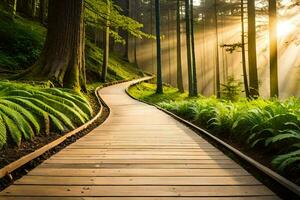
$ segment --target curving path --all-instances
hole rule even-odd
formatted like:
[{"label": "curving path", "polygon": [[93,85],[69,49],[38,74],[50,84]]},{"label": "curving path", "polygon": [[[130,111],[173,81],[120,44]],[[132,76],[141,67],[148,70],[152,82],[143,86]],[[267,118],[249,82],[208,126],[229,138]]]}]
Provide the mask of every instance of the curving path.
[{"label": "curving path", "polygon": [[0,194],[0,199],[34,200],[39,199],[58,200],[97,200],[172,200],[179,199],[186,200],[207,199],[214,200],[218,199],[225,200],[252,199],[261,200],[278,199],[273,193],[237,164],[191,130],[154,107],[135,101],[126,95],[125,89],[131,82],[106,87],[100,91],[101,96],[111,109],[111,114],[107,121],[87,135],[50,158],[9,187]]}]

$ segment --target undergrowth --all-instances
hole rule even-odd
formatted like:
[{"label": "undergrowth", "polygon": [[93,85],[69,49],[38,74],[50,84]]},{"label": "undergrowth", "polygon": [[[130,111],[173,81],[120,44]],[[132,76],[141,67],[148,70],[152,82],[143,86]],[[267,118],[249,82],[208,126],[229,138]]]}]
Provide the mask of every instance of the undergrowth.
[{"label": "undergrowth", "polygon": [[7,144],[13,143],[19,146],[22,140],[31,140],[35,135],[42,134],[48,134],[51,132],[55,132],[62,133],[73,129],[89,120],[92,115],[92,110],[87,99],[80,94],[68,89],[47,88],[40,86],[32,86],[28,84],[16,83],[1,81],[0,84],[0,148]]}]

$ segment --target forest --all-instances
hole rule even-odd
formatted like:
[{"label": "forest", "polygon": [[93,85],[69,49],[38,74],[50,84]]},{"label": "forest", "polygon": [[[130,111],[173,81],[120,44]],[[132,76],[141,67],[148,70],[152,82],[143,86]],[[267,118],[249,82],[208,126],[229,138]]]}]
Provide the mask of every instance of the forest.
[{"label": "forest", "polygon": [[[300,0],[295,0],[0,0],[0,197],[16,196],[21,199],[34,197],[34,186],[24,193],[34,183],[40,188],[36,195],[37,199],[48,196],[47,191],[53,192],[53,198],[64,197],[110,197],[123,196],[136,197],[173,196],[163,192],[165,187],[188,187],[198,195],[193,196],[184,189],[179,188],[175,196],[200,197],[221,196],[215,192],[202,194],[201,184],[196,181],[178,182],[147,183],[142,181],[132,185],[113,178],[118,177],[200,177],[193,170],[220,170],[210,177],[225,177],[246,176],[242,174],[235,175],[235,164],[260,182],[247,183],[232,179],[230,183],[205,183],[205,187],[224,185],[224,195],[227,187],[238,187],[227,196],[259,196],[263,199],[273,198],[296,199],[300,196],[300,43]],[[46,182],[26,182],[28,175],[31,179],[39,169],[46,169]],[[89,186],[121,187],[114,193],[114,188],[106,189],[110,195],[100,192],[84,194]],[[61,175],[73,179],[62,181],[63,186],[57,181],[61,170],[79,170],[78,173]],[[163,118],[159,121],[160,113],[133,101],[138,101],[163,111],[175,121]],[[206,166],[192,167],[204,155],[213,160]],[[72,182],[74,178],[91,177],[93,183]],[[218,151],[212,153],[201,146],[202,139]],[[122,195],[122,191],[134,186],[146,188]],[[230,167],[217,163],[231,158],[235,163]],[[184,125],[199,135],[192,138],[185,128],[176,129]],[[112,172],[101,176],[101,170],[119,170],[116,175]],[[94,182],[95,177],[109,177],[102,183]],[[65,160],[60,157],[52,168],[50,162],[61,155],[66,156]],[[191,170],[176,174],[172,169]],[[84,174],[88,170],[93,170],[100,174]],[[198,149],[184,147],[195,143]],[[224,159],[219,157],[218,150],[226,155]],[[73,187],[82,187],[78,195]],[[170,171],[155,174],[157,169]],[[171,156],[187,156],[177,160]],[[157,190],[149,194],[153,185]],[[131,174],[132,169],[142,171]],[[83,155],[90,159],[83,162]],[[179,162],[185,166],[176,168]],[[151,170],[151,176],[143,170]],[[151,110],[153,117],[147,118]],[[70,186],[67,190],[71,194],[62,192]],[[174,123],[181,125],[171,128]],[[160,142],[151,137],[161,138]],[[87,138],[97,134],[92,140]],[[253,190],[258,185],[263,188]],[[83,151],[70,151],[79,148]],[[56,188],[59,196],[54,195]],[[164,155],[169,155],[164,162]],[[114,180],[121,184],[114,185]],[[51,175],[53,169],[57,172]]]}]

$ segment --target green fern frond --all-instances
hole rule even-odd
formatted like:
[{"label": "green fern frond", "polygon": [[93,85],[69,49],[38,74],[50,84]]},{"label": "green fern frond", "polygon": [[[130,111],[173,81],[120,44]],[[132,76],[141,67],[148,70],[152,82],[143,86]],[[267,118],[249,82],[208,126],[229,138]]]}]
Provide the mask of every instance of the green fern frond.
[{"label": "green fern frond", "polygon": [[39,94],[36,94],[32,97],[39,100],[45,103],[56,110],[62,113],[63,113],[70,118],[77,124],[81,124],[85,123],[86,120],[74,109],[70,107],[66,104],[64,104],[63,100],[61,101],[60,102],[52,99],[50,99],[44,96]]},{"label": "green fern frond", "polygon": [[67,128],[74,129],[75,129],[75,127],[70,119],[64,114],[56,110],[50,106],[43,102],[37,99],[28,97],[26,97],[22,98],[30,101],[39,107],[43,110],[54,116],[63,122],[67,127]]},{"label": "green fern frond", "polygon": [[36,92],[36,94],[39,94],[45,97],[46,98],[50,99],[55,101],[66,105],[80,114],[80,116],[84,118],[85,120],[86,121],[90,119],[89,115],[86,113],[77,105],[72,101],[66,98],[59,96],[54,95],[49,93],[38,91],[40,92]]},{"label": "green fern frond", "polygon": [[35,131],[34,131],[37,135],[40,131],[40,127],[39,123],[34,115],[26,109],[18,104],[11,101],[5,99],[1,99],[0,102],[1,103],[15,110],[24,116],[28,122],[30,122]]},{"label": "green fern frond", "polygon": [[3,113],[12,120],[13,120],[15,124],[19,127],[19,129],[22,133],[25,139],[27,140],[32,138],[33,136],[34,138],[34,132],[31,127],[31,126],[28,122],[23,116],[23,115],[9,107],[5,105],[0,103],[0,109],[2,113]]},{"label": "green fern frond", "polygon": [[2,148],[2,146],[6,144],[7,138],[7,136],[6,133],[7,135],[5,123],[1,115],[0,116],[0,148]]},{"label": "green fern frond", "polygon": [[6,114],[5,114],[0,111],[0,113],[2,117],[4,123],[5,123],[7,130],[8,130],[13,141],[14,142],[19,146],[21,142],[22,138],[22,133],[19,129],[17,125],[16,125],[14,121],[7,117]]},{"label": "green fern frond", "polygon": [[43,92],[46,92],[51,94],[54,95],[58,96],[71,101],[75,103],[80,109],[90,117],[91,117],[93,112],[91,107],[90,107],[89,103],[85,98],[76,96],[76,94],[71,95],[70,93],[64,92],[63,93],[62,89],[52,88],[50,89],[44,89]]}]

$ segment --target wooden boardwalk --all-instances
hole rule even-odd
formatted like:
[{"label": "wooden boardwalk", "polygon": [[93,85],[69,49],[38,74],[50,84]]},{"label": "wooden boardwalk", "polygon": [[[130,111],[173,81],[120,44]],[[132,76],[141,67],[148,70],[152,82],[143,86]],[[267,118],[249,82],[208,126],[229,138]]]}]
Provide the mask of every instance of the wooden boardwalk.
[{"label": "wooden boardwalk", "polygon": [[273,193],[237,164],[191,130],[157,109],[134,100],[126,95],[125,90],[129,82],[105,88],[100,91],[102,97],[111,108],[111,115],[105,123],[87,135],[50,158],[9,187],[0,194],[0,199],[34,200],[38,199],[79,200],[171,200],[176,199],[189,200],[208,199],[213,200],[220,199],[225,200],[252,199],[260,200],[279,199]]}]

